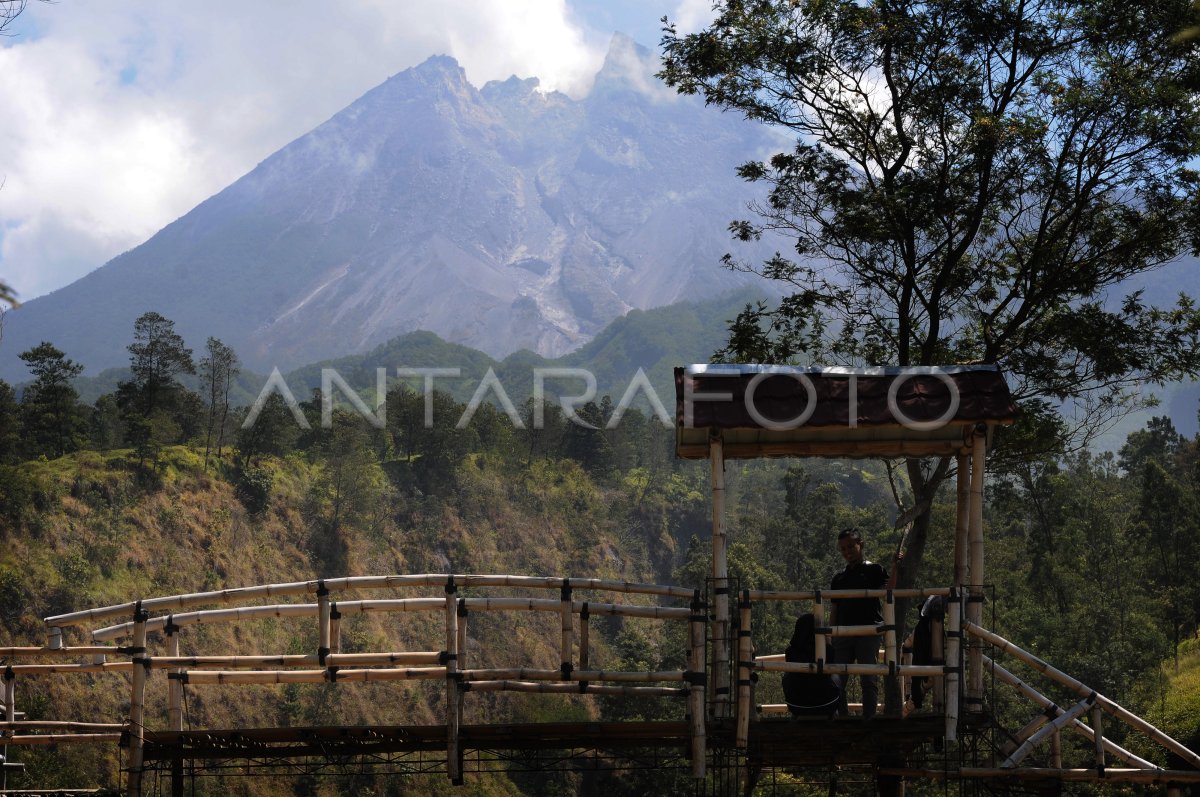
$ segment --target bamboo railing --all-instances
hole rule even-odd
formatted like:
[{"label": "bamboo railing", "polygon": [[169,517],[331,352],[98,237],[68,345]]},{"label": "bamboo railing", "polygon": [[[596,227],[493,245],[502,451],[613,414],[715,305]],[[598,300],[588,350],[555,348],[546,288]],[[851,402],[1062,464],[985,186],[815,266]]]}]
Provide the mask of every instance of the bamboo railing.
[{"label": "bamboo railing", "polygon": [[[1005,746],[1002,763],[990,769],[964,767],[942,775],[1024,778],[1031,768],[1021,766],[1033,750],[1048,744],[1059,780],[1087,780],[1079,770],[1062,767],[1061,731],[1081,733],[1094,745],[1094,777],[1125,783],[1188,783],[1114,743],[1104,732],[1102,713],[1127,723],[1200,770],[1200,756],[1112,701],[971,620],[977,592],[948,588],[889,590],[744,590],[726,595],[731,609],[723,622],[695,589],[609,580],[492,575],[426,574],[323,579],[153,598],[48,617],[47,645],[2,647],[5,715],[0,731],[7,746],[120,741],[128,747],[128,794],[142,794],[145,729],[158,723],[173,731],[183,730],[183,696],[188,687],[291,684],[337,684],[445,681],[447,774],[453,783],[463,782],[462,727],[470,693],[588,695],[685,700],[693,777],[705,778],[710,719],[731,719],[734,746],[748,749],[754,721],[788,710],[786,705],[756,705],[753,700],[754,673],[787,672],[888,676],[903,684],[910,677],[931,678],[935,706],[944,715],[944,740],[957,741],[960,702],[981,691],[985,671],[1033,702],[1040,712]],[[128,678],[129,710],[122,722],[21,721],[16,712],[16,680],[34,677],[83,675],[90,677],[113,672]],[[650,671],[607,669],[593,662],[590,622],[596,615],[687,623],[686,669]],[[555,614],[554,661],[540,666],[482,666],[468,659],[471,617],[478,612]],[[317,647],[313,652],[281,654],[181,653],[181,644],[191,627],[266,619],[315,624]],[[441,632],[430,649],[341,652],[340,620],[354,614],[439,616]],[[782,653],[755,653],[754,616],[757,606],[771,602],[811,608],[815,621],[814,662],[786,662]],[[896,599],[946,597],[945,627],[938,627],[936,664],[913,665],[897,635]],[[1062,708],[983,653],[984,646],[1011,656],[1079,696],[1076,705]],[[830,600],[879,598],[884,621],[877,625],[825,625]],[[881,659],[872,665],[828,662],[830,638],[875,636],[880,640]],[[168,671],[166,717],[147,716],[146,683],[153,670]],[[436,590],[436,595],[363,599],[360,592],[403,589]],[[716,645],[708,663],[709,644],[724,622],[733,636],[727,663]],[[66,645],[64,631],[82,626],[90,644]],[[475,594],[490,589],[533,591],[531,595]],[[1108,758],[1119,759],[1130,770],[1107,767]],[[608,598],[603,593],[637,599],[634,603]],[[734,686],[729,694],[717,693],[722,684]]]},{"label": "bamboo railing", "polygon": [[[601,579],[549,578],[506,575],[421,574],[324,579],[158,597],[47,617],[48,642],[45,646],[1,648],[8,660],[51,658],[53,663],[11,664],[6,671],[7,720],[0,731],[11,744],[49,744],[64,741],[121,741],[128,745],[127,787],[129,795],[141,795],[146,724],[146,677],[155,670],[168,671],[166,727],[177,732],[183,725],[182,701],[186,687],[291,684],[394,682],[440,680],[445,681],[447,772],[452,783],[462,783],[461,726],[470,691],[684,699],[689,715],[693,776],[705,777],[707,607],[697,589]],[[121,672],[129,675],[130,711],[123,723],[18,724],[12,711],[17,677]],[[688,669],[642,672],[597,668],[591,660],[590,619],[599,615],[687,623]],[[466,658],[469,638],[468,619],[475,612],[532,612],[558,614],[557,660],[552,667],[469,667]],[[181,655],[181,641],[190,627],[274,619],[316,623],[317,649],[313,653],[266,655]],[[404,614],[413,612],[443,617],[440,649],[341,653],[340,620],[352,614]],[[344,593],[404,589],[438,589],[441,596],[339,600]],[[489,589],[558,591],[557,597],[463,595],[465,591]],[[114,623],[86,631],[93,645],[63,646],[64,629]],[[641,602],[582,600],[584,592],[632,597]],[[166,644],[153,651],[147,645],[160,633]],[[683,606],[658,605],[659,600],[683,600]],[[256,606],[263,598],[285,601]],[[313,596],[316,602],[289,602]]]}]

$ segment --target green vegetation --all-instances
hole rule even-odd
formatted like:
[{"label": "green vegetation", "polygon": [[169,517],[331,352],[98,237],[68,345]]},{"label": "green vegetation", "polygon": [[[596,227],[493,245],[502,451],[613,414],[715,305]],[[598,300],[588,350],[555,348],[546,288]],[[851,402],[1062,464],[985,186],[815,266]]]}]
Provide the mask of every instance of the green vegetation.
[{"label": "green vegetation", "polygon": [[[740,165],[738,173],[765,190],[750,219],[732,221],[730,231],[745,242],[780,232],[793,246],[758,264],[726,255],[726,264],[785,286],[779,305],[749,304],[731,325],[729,341],[717,356],[735,362],[900,366],[987,363],[1003,368],[1021,413],[996,452],[1014,463],[1034,462],[1084,448],[1093,436],[1146,401],[1140,385],[1195,377],[1200,370],[1200,310],[1182,293],[1172,306],[1152,307],[1128,283],[1198,249],[1200,217],[1195,211],[1200,149],[1199,42],[1171,38],[1200,15],[1191,0],[1166,0],[1148,5],[1096,0],[1050,0],[1035,3],[788,0],[716,0],[711,24],[685,35],[666,24],[660,78],[680,92],[793,134],[794,148]],[[948,458],[934,464],[906,460],[904,506],[918,508],[897,585],[906,588],[921,580],[936,496],[953,470]]]},{"label": "green vegetation", "polygon": [[[0,558],[0,644],[27,644],[42,637],[44,616],[150,596],[351,574],[459,572],[595,577],[703,586],[710,573],[708,465],[675,459],[672,434],[653,418],[632,409],[610,430],[614,402],[608,396],[578,407],[579,426],[555,406],[520,405],[521,429],[499,408],[484,402],[459,429],[466,406],[439,390],[428,397],[434,423],[426,426],[426,395],[397,382],[387,391],[383,426],[315,395],[292,409],[276,394],[262,405],[252,426],[240,428],[249,408],[232,408],[226,425],[214,421],[224,409],[221,389],[201,398],[177,385],[154,404],[169,419],[151,452],[137,447],[138,404],[103,395],[92,407],[76,404],[76,451],[28,457],[23,422],[45,393],[0,394]],[[1189,740],[1200,589],[1189,575],[1200,551],[1200,441],[1185,438],[1163,417],[1130,436],[1119,453],[1029,461],[992,480],[988,497],[988,625],[1125,705],[1154,712],[1170,730]],[[888,563],[900,542],[893,494],[907,489],[904,469],[871,461],[730,461],[727,466],[730,571],[742,588],[822,587],[841,566],[833,543],[838,529],[853,524],[867,532],[869,558]],[[188,717],[192,724],[236,727],[257,724],[438,723],[443,697],[434,685],[369,685],[189,690]],[[469,696],[471,722],[681,717],[678,702],[482,694]],[[18,700],[30,718],[89,720],[121,717],[125,678],[22,680]],[[668,669],[682,666],[683,630],[646,621],[596,623],[591,658],[606,668]],[[556,661],[557,629],[542,617],[471,620],[472,657],[481,665]],[[241,627],[198,627],[183,635],[185,652],[214,654],[312,651],[314,630],[303,624],[267,621]],[[119,764],[107,747],[63,750],[21,749],[25,786],[91,786],[115,783]],[[440,649],[439,624],[428,618],[391,620],[365,615],[348,618],[342,630],[345,649]],[[292,778],[237,782],[245,794],[422,793],[446,789],[440,781],[364,775],[335,784]],[[576,793],[583,775],[513,773],[480,778],[470,789],[479,795]],[[953,496],[942,490],[932,504],[925,585],[950,582]],[[597,774],[609,794],[691,793],[685,772]],[[794,619],[785,607],[764,607],[755,614],[754,643],[759,652],[782,651]],[[995,710],[1008,727],[1024,726],[1032,711],[997,692]],[[165,707],[165,678],[151,678],[149,716],[157,724]],[[778,679],[767,676],[758,684],[760,702],[780,700]],[[198,794],[226,794],[232,783],[217,778],[198,782]],[[46,344],[37,362],[68,368],[65,355]],[[1087,750],[1068,745],[1067,759],[1086,762]]]}]

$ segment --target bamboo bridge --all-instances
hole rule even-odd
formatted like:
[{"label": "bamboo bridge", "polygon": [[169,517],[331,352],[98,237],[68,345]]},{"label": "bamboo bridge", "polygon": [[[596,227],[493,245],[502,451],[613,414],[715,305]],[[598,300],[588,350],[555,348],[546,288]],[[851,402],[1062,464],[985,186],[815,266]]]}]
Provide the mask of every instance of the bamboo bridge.
[{"label": "bamboo bridge", "polygon": [[[1014,409],[999,371],[985,367],[862,370],[695,366],[677,370],[677,454],[711,461],[713,504],[713,571],[705,585],[659,585],[557,575],[400,574],[319,579],[132,600],[45,618],[47,637],[42,645],[1,648],[4,720],[0,724],[8,768],[17,767],[22,745],[107,744],[121,751],[124,794],[140,797],[161,781],[182,796],[187,775],[254,766],[277,772],[335,772],[350,761],[445,777],[457,785],[480,773],[517,765],[540,770],[679,766],[694,780],[696,794],[746,794],[779,772],[847,768],[873,779],[881,794],[901,794],[906,780],[1011,786],[1040,792],[1071,783],[1158,785],[1171,794],[1200,781],[1200,756],[1120,705],[984,626],[983,499],[984,460],[994,427],[1011,422]],[[756,456],[951,457],[958,465],[954,579],[950,585],[907,589],[771,591],[740,589],[727,571],[724,508],[724,459]],[[408,723],[397,699],[395,725],[184,729],[186,696],[204,690],[236,690],[247,685],[323,685],[355,690],[357,684],[432,681],[444,698],[442,723]],[[881,676],[894,696],[880,717],[790,718],[786,705],[756,702],[756,680],[786,672]],[[475,696],[492,692],[675,702],[674,720],[625,722],[467,723]],[[611,617],[681,625],[680,669],[631,672],[594,659],[592,621]],[[128,712],[103,722],[22,718],[19,687],[32,679],[82,677],[129,690]],[[556,660],[501,668],[472,661],[471,630],[479,615],[533,612],[552,619]],[[264,618],[315,629],[316,648],[307,652],[238,655],[199,653],[195,627],[227,623],[250,629]],[[426,618],[423,627],[437,629],[420,651],[395,641],[376,650],[343,651],[342,619],[363,613]],[[813,661],[786,661],[782,652],[755,648],[755,617],[783,606],[787,615],[814,614]],[[932,622],[929,663],[913,664],[910,639],[899,639],[898,605],[934,596],[944,601],[945,612]],[[831,600],[878,597],[884,612],[879,626],[828,625],[826,619]],[[828,638],[876,635],[882,652],[877,664],[834,664],[827,657]],[[1113,742],[1115,720],[1170,752],[1176,768],[1167,769]],[[996,732],[989,705],[1000,688],[1029,703],[1024,727]],[[1069,732],[1087,739],[1089,766],[1070,768],[1063,764],[1063,734]],[[914,678],[928,679],[930,707],[906,711],[904,697]],[[1064,706],[1047,695],[1075,695]]]}]

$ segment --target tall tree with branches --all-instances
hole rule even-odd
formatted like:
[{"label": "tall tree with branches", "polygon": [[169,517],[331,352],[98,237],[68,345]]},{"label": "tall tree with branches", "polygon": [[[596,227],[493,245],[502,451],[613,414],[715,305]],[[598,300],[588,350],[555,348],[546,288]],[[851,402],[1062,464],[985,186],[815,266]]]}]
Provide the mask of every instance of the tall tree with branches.
[{"label": "tall tree with branches", "polygon": [[237,356],[233,349],[216,338],[210,336],[206,343],[206,352],[199,364],[200,374],[207,404],[207,416],[204,465],[207,469],[210,452],[215,442],[219,459],[227,429],[230,404],[230,393],[234,379],[239,372]]},{"label": "tall tree with branches", "polygon": [[[794,149],[740,166],[740,174],[767,189],[752,218],[731,223],[734,236],[749,241],[769,232],[789,238],[793,249],[758,264],[726,256],[726,265],[783,283],[786,292],[778,307],[749,306],[732,324],[726,359],[910,366],[993,362],[1005,369],[1023,415],[1004,443],[1011,456],[1045,456],[1085,442],[1108,423],[1144,403],[1139,386],[1194,375],[1200,367],[1200,314],[1186,295],[1168,307],[1153,306],[1123,284],[1195,250],[1200,242],[1200,181],[1194,167],[1200,148],[1200,64],[1196,42],[1174,36],[1197,21],[1196,8],[1183,0],[717,0],[714,21],[700,32],[682,35],[665,19],[661,78],[681,92],[795,134]],[[923,555],[932,496],[953,470],[952,461],[905,462],[915,517],[899,585],[913,584]]]}]

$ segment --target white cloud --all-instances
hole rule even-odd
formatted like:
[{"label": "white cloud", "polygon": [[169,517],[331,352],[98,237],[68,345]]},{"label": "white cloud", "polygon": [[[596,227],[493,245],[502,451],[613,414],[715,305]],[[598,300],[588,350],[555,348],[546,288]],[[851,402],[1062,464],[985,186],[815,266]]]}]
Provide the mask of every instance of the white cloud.
[{"label": "white cloud", "polygon": [[679,0],[675,11],[670,17],[680,35],[697,32],[709,24],[715,17],[711,0]]},{"label": "white cloud", "polygon": [[512,75],[541,77],[542,86],[580,96],[599,66],[610,31],[588,31],[564,0],[443,0],[433,3],[358,0],[336,3],[299,0],[284,4],[215,0],[205,3],[166,3],[159,0],[111,0],[105,3],[30,4],[19,30],[36,30],[37,36],[9,38],[0,44],[0,107],[5,108],[5,134],[0,140],[0,275],[27,299],[68,283],[141,241],[388,77],[437,53],[455,56],[475,84]]}]

